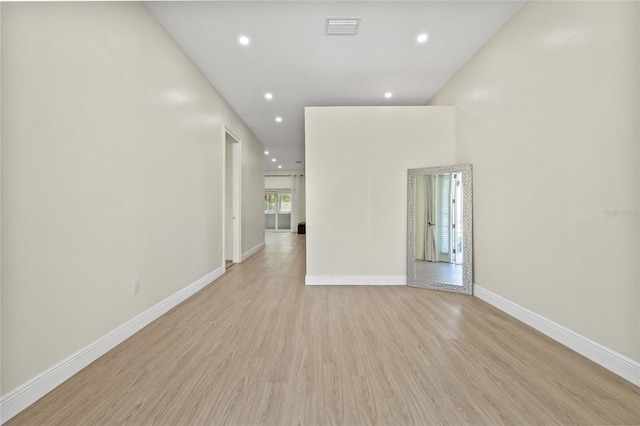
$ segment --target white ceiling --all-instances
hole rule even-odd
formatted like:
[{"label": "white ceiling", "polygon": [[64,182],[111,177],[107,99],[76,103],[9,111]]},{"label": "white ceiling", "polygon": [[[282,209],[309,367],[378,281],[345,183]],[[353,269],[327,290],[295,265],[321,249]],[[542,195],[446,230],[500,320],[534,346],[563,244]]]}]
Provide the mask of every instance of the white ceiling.
[{"label": "white ceiling", "polygon": [[[524,5],[524,0],[498,1],[449,1],[442,1],[209,1],[145,2],[146,6],[271,153],[265,162],[266,169],[300,169],[304,168],[304,106],[326,106],[423,105]],[[325,21],[327,17],[361,18],[358,34],[354,36],[325,36]],[[425,32],[430,37],[425,44],[417,44],[416,37]],[[237,40],[242,34],[250,37],[250,44],[244,47]],[[274,93],[271,102],[264,99],[265,92]],[[388,90],[394,94],[389,100],[383,96]],[[282,123],[275,122],[276,116],[282,116]]]}]

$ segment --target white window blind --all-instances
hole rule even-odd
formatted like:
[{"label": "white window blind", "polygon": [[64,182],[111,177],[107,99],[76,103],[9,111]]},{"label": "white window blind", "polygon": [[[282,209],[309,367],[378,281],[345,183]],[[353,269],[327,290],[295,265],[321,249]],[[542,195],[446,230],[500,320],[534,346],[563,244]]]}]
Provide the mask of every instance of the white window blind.
[{"label": "white window blind", "polygon": [[292,189],[292,180],[291,176],[265,176],[265,189]]},{"label": "white window blind", "polygon": [[440,241],[439,242],[440,253],[450,253],[450,237],[451,215],[451,174],[440,175],[439,189],[439,237]]}]

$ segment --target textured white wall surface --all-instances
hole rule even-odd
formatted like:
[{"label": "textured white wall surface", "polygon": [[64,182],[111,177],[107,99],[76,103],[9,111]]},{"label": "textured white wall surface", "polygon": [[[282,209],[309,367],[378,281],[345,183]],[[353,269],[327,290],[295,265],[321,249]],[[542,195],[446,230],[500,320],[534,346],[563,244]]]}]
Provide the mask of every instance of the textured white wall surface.
[{"label": "textured white wall surface", "polygon": [[640,173],[639,2],[530,2],[429,103],[456,107],[456,162],[474,164],[474,247],[475,283],[505,298],[635,360],[640,360],[639,191]]},{"label": "textured white wall surface", "polygon": [[454,160],[454,108],[442,107],[328,107],[324,108],[305,108],[306,161],[307,276],[406,276],[406,239],[407,169],[452,164]]},{"label": "textured white wall surface", "polygon": [[[2,391],[3,395],[221,266],[224,133],[225,125],[242,140],[243,186],[243,251],[262,243],[263,146],[141,4],[126,2],[75,2],[67,3],[2,3]],[[140,279],[140,294],[132,294],[132,280]]]}]

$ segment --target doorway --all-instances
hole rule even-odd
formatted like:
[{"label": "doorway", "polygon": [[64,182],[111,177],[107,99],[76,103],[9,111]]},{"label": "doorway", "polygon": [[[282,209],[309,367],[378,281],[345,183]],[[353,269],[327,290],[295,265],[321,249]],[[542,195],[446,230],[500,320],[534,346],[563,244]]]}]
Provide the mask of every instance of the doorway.
[{"label": "doorway", "polygon": [[272,231],[291,231],[292,198],[291,192],[286,192],[274,191],[265,193],[264,203],[265,223],[265,229]]},{"label": "doorway", "polygon": [[241,176],[241,142],[230,130],[225,128],[224,171],[224,199],[223,204],[224,212],[223,249],[222,253],[224,258],[225,265],[225,269],[231,267],[233,264],[241,262],[241,225],[241,209],[240,205],[241,195],[241,186],[240,182]]}]

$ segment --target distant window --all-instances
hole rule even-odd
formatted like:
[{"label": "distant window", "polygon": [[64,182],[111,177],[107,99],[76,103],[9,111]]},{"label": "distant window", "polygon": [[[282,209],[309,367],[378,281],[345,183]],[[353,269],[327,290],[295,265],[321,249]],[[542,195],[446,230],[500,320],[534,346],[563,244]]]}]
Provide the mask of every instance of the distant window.
[{"label": "distant window", "polygon": [[291,207],[292,209],[291,202],[291,194],[289,193],[285,193],[283,194],[279,194],[280,196],[280,207],[279,212],[291,212]]}]

